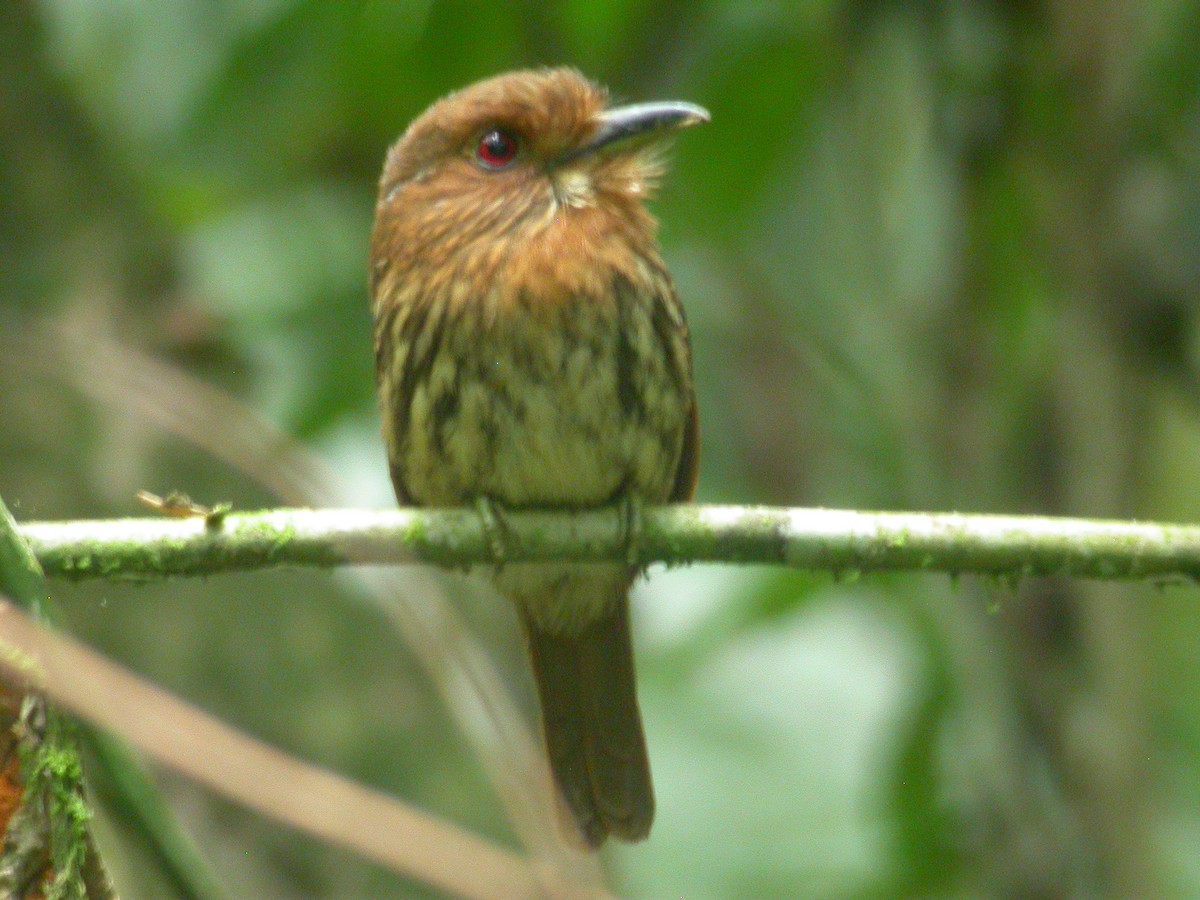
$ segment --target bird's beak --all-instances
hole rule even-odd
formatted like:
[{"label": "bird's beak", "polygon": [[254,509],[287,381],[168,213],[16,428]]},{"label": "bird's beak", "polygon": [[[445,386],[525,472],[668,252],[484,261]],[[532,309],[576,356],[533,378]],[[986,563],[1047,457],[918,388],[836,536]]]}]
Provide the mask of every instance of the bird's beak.
[{"label": "bird's beak", "polygon": [[710,118],[708,111],[698,105],[675,101],[634,104],[606,110],[597,116],[597,127],[586,143],[565,153],[559,160],[560,164],[600,152],[622,152],[668,136],[681,129],[708,122]]}]

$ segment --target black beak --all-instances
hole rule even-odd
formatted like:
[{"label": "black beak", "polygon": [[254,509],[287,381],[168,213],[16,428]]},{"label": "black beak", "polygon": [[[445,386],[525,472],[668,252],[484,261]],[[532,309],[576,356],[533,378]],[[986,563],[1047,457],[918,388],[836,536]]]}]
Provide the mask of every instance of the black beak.
[{"label": "black beak", "polygon": [[696,104],[674,101],[635,104],[606,110],[597,117],[597,128],[585,144],[569,151],[559,159],[559,164],[600,151],[621,151],[666,137],[681,129],[708,122],[710,118],[708,111]]}]

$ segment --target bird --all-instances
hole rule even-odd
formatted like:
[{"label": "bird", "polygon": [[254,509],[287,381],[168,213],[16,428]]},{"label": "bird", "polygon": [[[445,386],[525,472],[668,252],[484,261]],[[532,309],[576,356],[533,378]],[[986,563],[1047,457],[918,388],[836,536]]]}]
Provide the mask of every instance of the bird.
[{"label": "bird", "polygon": [[[415,118],[385,155],[370,242],[369,273],[378,395],[392,484],[401,506],[446,507],[477,505],[484,513],[533,508],[577,511],[617,505],[635,515],[642,505],[693,500],[699,472],[699,437],[690,340],[685,313],[657,242],[657,223],[645,206],[664,172],[664,149],[677,132],[710,119],[705,109],[683,101],[611,105],[607,90],[570,67],[555,67],[502,73],[444,96]],[[500,563],[487,570],[499,593],[513,602],[526,640],[540,704],[543,738],[564,819],[591,849],[612,838],[638,842],[649,835],[656,805],[636,690],[628,595],[639,570],[633,561],[588,563]]]}]

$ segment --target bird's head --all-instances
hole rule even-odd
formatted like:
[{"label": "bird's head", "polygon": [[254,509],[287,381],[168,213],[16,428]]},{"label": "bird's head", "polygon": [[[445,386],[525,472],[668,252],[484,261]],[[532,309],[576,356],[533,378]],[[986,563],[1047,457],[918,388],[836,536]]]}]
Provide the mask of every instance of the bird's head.
[{"label": "bird's head", "polygon": [[492,270],[503,257],[543,236],[548,247],[579,243],[569,237],[573,229],[594,233],[605,218],[624,222],[653,236],[653,221],[641,206],[662,172],[661,153],[666,138],[680,129],[708,120],[705,109],[679,101],[609,107],[606,91],[570,68],[510,72],[472,85],[438,101],[415,120],[389,152],[381,179],[372,252],[376,282],[390,270],[401,277],[406,264],[433,258],[461,268]]}]

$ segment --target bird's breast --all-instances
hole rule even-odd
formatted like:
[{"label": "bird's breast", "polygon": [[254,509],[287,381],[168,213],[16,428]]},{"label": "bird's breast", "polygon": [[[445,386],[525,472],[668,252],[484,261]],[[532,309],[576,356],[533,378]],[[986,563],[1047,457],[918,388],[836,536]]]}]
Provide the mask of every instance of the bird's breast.
[{"label": "bird's breast", "polygon": [[667,499],[677,468],[692,390],[685,323],[671,284],[660,264],[642,261],[632,266],[597,266],[582,280],[567,285],[555,278],[514,278],[458,303],[437,303],[436,298],[415,296],[395,314],[393,359],[380,361],[384,393],[393,393],[401,402],[390,404],[394,471],[413,501],[433,505],[456,505],[483,494],[510,505],[585,506],[607,503],[628,490],[654,501]]}]

